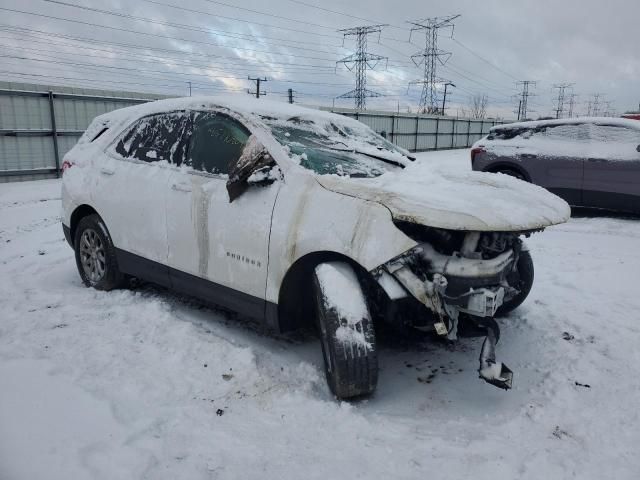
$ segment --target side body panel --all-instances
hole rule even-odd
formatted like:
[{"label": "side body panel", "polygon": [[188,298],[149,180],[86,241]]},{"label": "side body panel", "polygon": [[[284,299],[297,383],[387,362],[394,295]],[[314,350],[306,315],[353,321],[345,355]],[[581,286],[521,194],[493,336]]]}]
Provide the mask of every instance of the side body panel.
[{"label": "side body panel", "polygon": [[342,194],[332,192],[320,186],[313,176],[291,170],[278,196],[274,211],[269,252],[269,271],[266,294],[266,301],[277,303],[282,281],[289,268],[299,259],[308,254],[316,252],[335,252],[350,258],[369,271],[414,247],[416,243],[395,227],[388,209],[376,202],[367,201]]},{"label": "side body panel", "polygon": [[[492,171],[512,165],[523,172],[529,181],[546,189],[559,196],[572,205],[582,205],[582,193],[584,161],[589,151],[589,142],[587,134],[574,139],[569,143],[557,132],[556,136],[534,135],[530,138],[517,138],[509,140],[488,140],[482,141],[488,151],[477,155],[473,166],[474,170]],[[572,130],[584,126],[571,126]]]},{"label": "side body panel", "polygon": [[[236,290],[257,299],[264,299],[268,264],[268,251],[272,212],[281,182],[262,187],[252,187],[230,203],[225,178],[175,171],[170,182],[169,199],[167,210],[169,247],[168,264],[172,269],[172,284],[179,289],[184,281],[190,282],[189,275],[213,282],[222,287]],[[227,295],[219,302],[231,309],[237,303],[232,296]],[[263,310],[264,305],[254,305],[253,310]]]},{"label": "side body panel", "polygon": [[640,152],[636,151],[640,143],[640,131],[597,125],[593,125],[591,146],[588,158],[585,164],[584,187],[584,202],[586,206],[640,213]]}]

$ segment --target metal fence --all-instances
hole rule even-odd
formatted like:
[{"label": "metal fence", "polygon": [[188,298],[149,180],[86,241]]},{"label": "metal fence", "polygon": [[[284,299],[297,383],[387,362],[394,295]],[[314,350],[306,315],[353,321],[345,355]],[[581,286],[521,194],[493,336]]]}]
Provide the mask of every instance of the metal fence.
[{"label": "metal fence", "polygon": [[503,123],[493,119],[470,119],[442,116],[411,114],[383,112],[359,112],[349,109],[332,109],[333,112],[348,116],[357,119],[388,139],[393,143],[410,151],[422,151],[461,148],[470,147],[473,143],[487,134],[492,126]]},{"label": "metal fence", "polygon": [[16,181],[58,177],[60,171],[61,159],[75,144],[94,117],[113,110],[149,101],[161,97],[155,95],[129,94],[118,92],[4,82],[0,82],[0,183]]},{"label": "metal fence", "polygon": [[[146,94],[4,82],[0,82],[0,183],[43,178],[54,178],[60,175],[61,159],[75,144],[94,117],[113,110],[166,97]],[[459,148],[467,147],[487,133],[498,122],[490,119],[484,120],[458,119],[459,118],[384,112],[359,112],[349,109],[323,109],[358,119],[394,143],[410,151]]]}]

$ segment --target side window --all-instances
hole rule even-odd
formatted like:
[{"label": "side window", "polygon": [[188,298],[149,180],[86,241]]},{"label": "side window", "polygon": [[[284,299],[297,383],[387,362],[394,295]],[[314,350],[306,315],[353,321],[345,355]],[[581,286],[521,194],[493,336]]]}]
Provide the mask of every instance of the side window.
[{"label": "side window", "polygon": [[218,174],[228,174],[231,168],[240,157],[251,133],[240,123],[225,114],[214,112],[193,112],[193,129],[189,138],[186,164],[199,171]]},{"label": "side window", "polygon": [[582,142],[587,142],[589,139],[589,134],[588,125],[584,124],[562,124],[558,125],[549,125],[539,128],[539,135],[543,138],[551,140]]},{"label": "side window", "polygon": [[127,131],[118,141],[115,148],[116,152],[126,158],[133,158],[147,162],[166,161],[179,165],[185,157],[185,147],[181,140],[183,131],[188,119],[186,112],[170,112],[168,113],[158,114],[142,118]]},{"label": "side window", "polygon": [[628,128],[618,126],[606,125],[601,125],[593,124],[591,130],[591,137],[593,141],[605,143],[622,144],[629,144],[635,147],[640,144],[640,130],[635,130]]}]

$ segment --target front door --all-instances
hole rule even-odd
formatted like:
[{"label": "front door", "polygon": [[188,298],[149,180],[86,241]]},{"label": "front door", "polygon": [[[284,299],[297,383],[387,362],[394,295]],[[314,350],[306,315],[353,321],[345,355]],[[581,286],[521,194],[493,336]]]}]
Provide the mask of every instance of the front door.
[{"label": "front door", "polygon": [[269,236],[273,208],[281,181],[267,186],[250,188],[231,202],[226,187],[230,169],[240,158],[252,133],[239,122],[221,112],[193,112],[185,137],[187,149],[185,162],[172,172],[169,188],[167,210],[168,264],[171,268],[172,285],[177,289],[209,299],[217,303],[250,316],[261,318],[264,314],[264,299],[267,275]]},{"label": "front door", "polygon": [[640,145],[640,130],[613,125],[595,125],[591,126],[591,147],[585,167],[584,184],[584,202],[586,206],[627,211],[640,213],[640,154],[637,150]]}]

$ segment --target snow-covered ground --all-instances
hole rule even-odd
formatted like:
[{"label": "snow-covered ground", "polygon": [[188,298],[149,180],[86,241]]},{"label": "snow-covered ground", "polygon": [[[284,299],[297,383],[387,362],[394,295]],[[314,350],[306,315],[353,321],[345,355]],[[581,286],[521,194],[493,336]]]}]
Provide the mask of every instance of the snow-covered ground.
[{"label": "snow-covered ground", "polygon": [[[392,341],[378,352],[382,370],[376,395],[358,403],[340,403],[331,398],[324,381],[318,342],[306,337],[276,338],[241,320],[153,287],[103,293],[82,287],[71,250],[64,241],[59,220],[59,181],[0,184],[0,479],[208,479],[463,478],[486,479],[637,478],[640,473],[640,374],[640,220],[581,217],[532,237],[528,242],[536,265],[536,282],[528,301],[509,318],[500,321],[503,336],[498,348],[499,358],[515,371],[513,391],[504,392],[479,381],[476,370],[481,339],[462,340],[453,347],[426,338],[412,343]],[[420,154],[421,159],[446,169],[469,169],[468,150]]]}]

